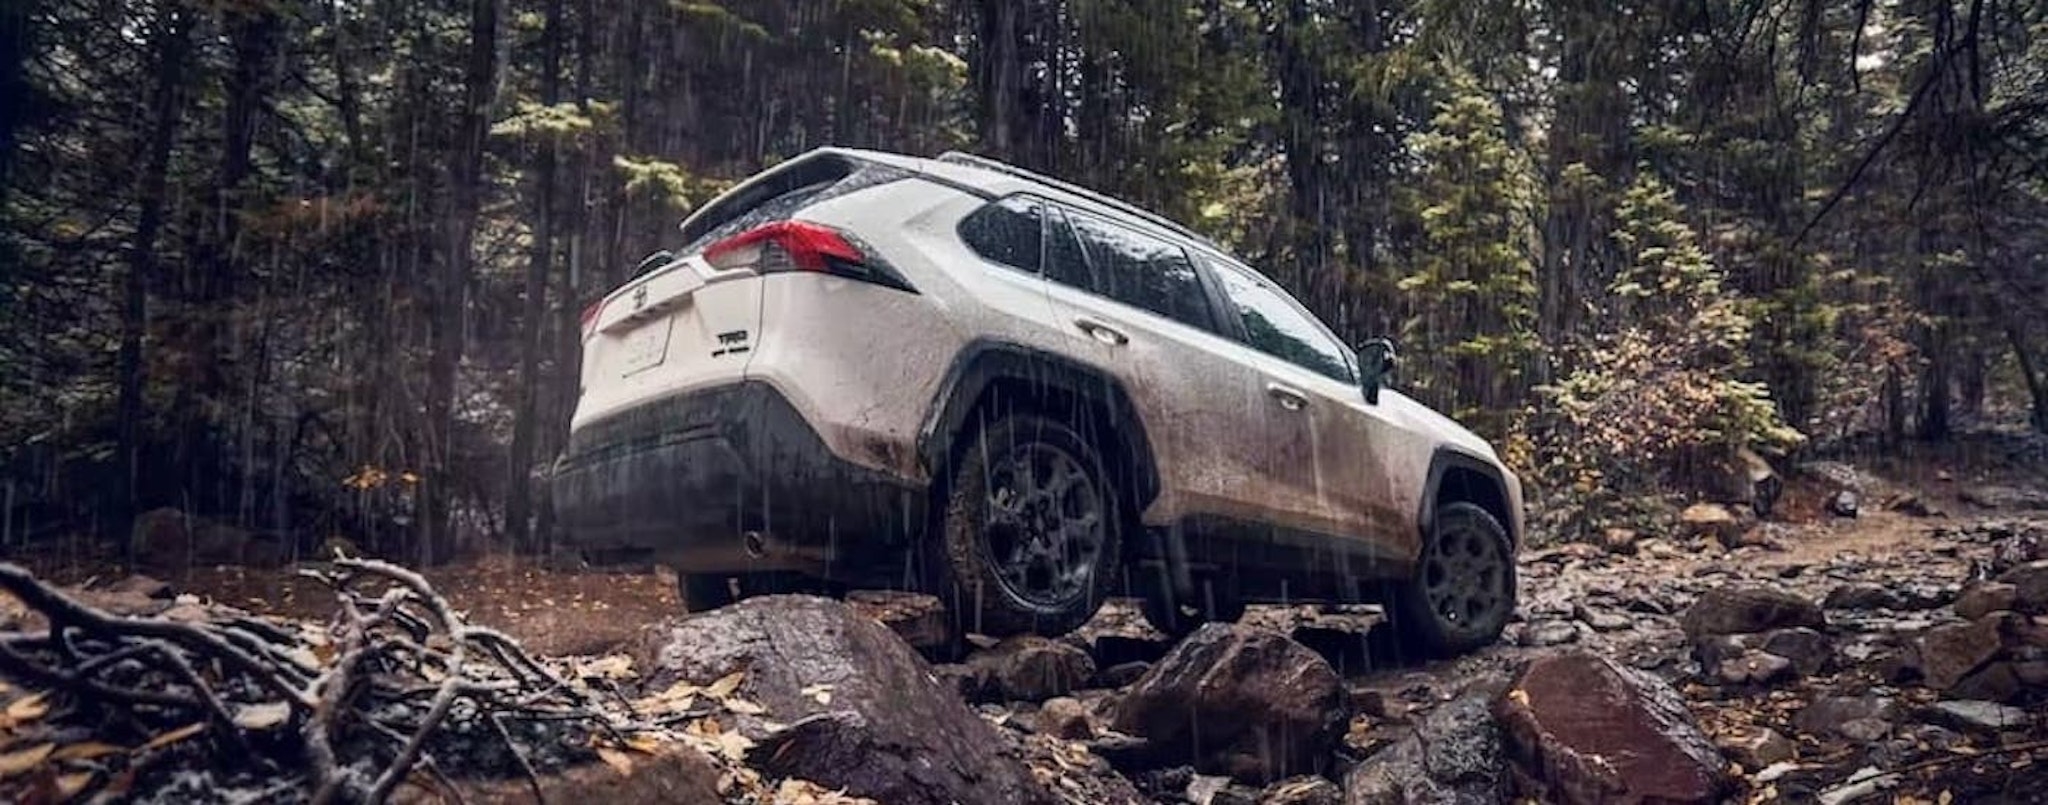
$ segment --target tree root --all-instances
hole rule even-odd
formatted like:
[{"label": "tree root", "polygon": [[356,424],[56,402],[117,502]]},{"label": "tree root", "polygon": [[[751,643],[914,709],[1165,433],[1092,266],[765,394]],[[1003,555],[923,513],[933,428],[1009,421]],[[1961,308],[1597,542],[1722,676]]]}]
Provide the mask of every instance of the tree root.
[{"label": "tree root", "polygon": [[28,681],[61,689],[79,705],[113,708],[154,729],[205,722],[224,759],[284,779],[271,788],[295,791],[311,802],[386,802],[415,771],[426,771],[448,795],[459,796],[432,750],[454,722],[495,735],[538,800],[543,790],[531,752],[521,747],[507,722],[584,723],[580,728],[616,735],[625,725],[592,700],[594,695],[560,677],[501,632],[466,623],[420,574],[387,562],[342,558],[329,571],[305,573],[333,588],[341,603],[324,640],[245,616],[184,620],[113,615],[71,597],[14,564],[0,563],[0,587],[49,620],[48,633],[0,635],[0,669]]}]

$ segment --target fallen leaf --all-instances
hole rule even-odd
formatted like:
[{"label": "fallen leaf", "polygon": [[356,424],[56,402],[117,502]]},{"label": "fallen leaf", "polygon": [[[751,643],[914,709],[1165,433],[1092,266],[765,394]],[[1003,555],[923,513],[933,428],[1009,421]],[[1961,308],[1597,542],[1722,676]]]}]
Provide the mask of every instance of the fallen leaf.
[{"label": "fallen leaf", "polygon": [[80,760],[89,760],[108,755],[121,753],[126,751],[124,747],[94,741],[70,744],[57,749],[52,755],[52,759],[57,761]]},{"label": "fallen leaf", "polygon": [[722,700],[731,696],[738,688],[744,678],[744,672],[736,671],[721,678],[705,689],[705,693],[713,698]]},{"label": "fallen leaf", "polygon": [[56,781],[58,799],[67,801],[77,797],[91,783],[97,772],[86,771],[60,775]]},{"label": "fallen leaf", "polygon": [[52,754],[55,748],[55,743],[46,742],[29,748],[0,755],[0,781],[28,771],[39,765]]},{"label": "fallen leaf", "polygon": [[236,726],[248,730],[268,730],[284,724],[289,718],[291,712],[289,704],[285,702],[274,702],[241,707],[236,713],[233,720]]},{"label": "fallen leaf", "polygon": [[736,714],[745,715],[758,715],[765,712],[765,708],[753,702],[742,699],[734,698],[724,701],[726,709]]},{"label": "fallen leaf", "polygon": [[138,752],[146,752],[165,747],[191,737],[207,729],[207,722],[195,722],[193,724],[164,733],[153,738],[137,749]]},{"label": "fallen leaf", "polygon": [[49,711],[45,693],[37,693],[14,701],[7,706],[5,716],[9,727],[41,719]]},{"label": "fallen leaf", "polygon": [[608,766],[621,775],[628,775],[632,773],[635,764],[630,755],[618,750],[600,746],[596,751],[603,762]]},{"label": "fallen leaf", "polygon": [[660,740],[648,734],[640,733],[627,737],[624,744],[630,748],[648,754],[655,754],[663,744]]}]

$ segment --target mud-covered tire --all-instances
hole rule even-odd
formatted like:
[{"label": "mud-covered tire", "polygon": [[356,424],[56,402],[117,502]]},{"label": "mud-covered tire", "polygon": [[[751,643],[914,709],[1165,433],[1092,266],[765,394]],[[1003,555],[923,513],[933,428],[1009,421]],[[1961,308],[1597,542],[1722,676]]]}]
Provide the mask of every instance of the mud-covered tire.
[{"label": "mud-covered tire", "polygon": [[1059,421],[1032,414],[1016,413],[989,419],[981,428],[965,433],[953,460],[939,514],[931,590],[946,602],[958,632],[1003,637],[1028,633],[1053,637],[1073,630],[1092,617],[1105,599],[1119,555],[1123,510],[1098,449],[1080,433]]},{"label": "mud-covered tire", "polygon": [[1467,502],[1454,502],[1440,508],[1435,514],[1432,531],[1411,579],[1395,586],[1387,604],[1392,627],[1403,645],[1435,658],[1465,654],[1496,641],[1516,608],[1516,568],[1512,543],[1501,523],[1483,508]]}]

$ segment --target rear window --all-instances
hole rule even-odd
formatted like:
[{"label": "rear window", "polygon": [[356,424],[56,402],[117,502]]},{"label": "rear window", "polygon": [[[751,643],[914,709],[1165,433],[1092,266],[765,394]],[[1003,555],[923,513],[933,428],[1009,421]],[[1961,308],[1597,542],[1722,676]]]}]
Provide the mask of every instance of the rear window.
[{"label": "rear window", "polygon": [[687,221],[682,233],[685,244],[681,253],[694,254],[722,239],[765,224],[788,219],[801,209],[852,192],[908,177],[911,173],[891,166],[864,161],[838,154],[825,154],[805,158],[771,169],[760,183],[721,196],[702,212]]},{"label": "rear window", "polygon": [[985,259],[1030,273],[1037,273],[1040,264],[1043,224],[1040,203],[1025,197],[1011,197],[989,203],[963,219],[958,226],[959,234],[966,245]]}]

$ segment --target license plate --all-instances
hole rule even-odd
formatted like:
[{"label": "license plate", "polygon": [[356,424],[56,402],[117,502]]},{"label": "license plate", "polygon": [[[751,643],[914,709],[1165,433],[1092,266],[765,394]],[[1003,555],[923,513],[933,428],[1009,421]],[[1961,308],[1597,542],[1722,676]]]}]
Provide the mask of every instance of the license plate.
[{"label": "license plate", "polygon": [[664,361],[670,340],[672,316],[664,316],[630,332],[623,340],[621,347],[623,358],[623,374],[630,374],[659,365]]}]

